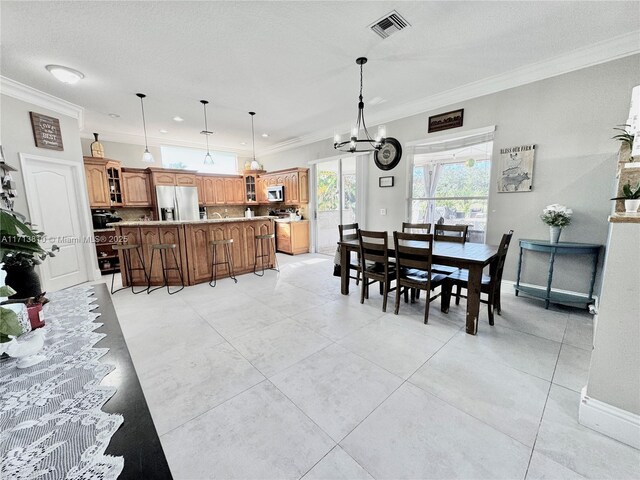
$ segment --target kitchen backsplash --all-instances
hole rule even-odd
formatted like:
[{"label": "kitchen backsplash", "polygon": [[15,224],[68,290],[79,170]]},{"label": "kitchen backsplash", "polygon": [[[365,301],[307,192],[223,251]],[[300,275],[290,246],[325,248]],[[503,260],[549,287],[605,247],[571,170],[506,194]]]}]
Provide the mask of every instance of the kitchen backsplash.
[{"label": "kitchen backsplash", "polygon": [[213,215],[216,213],[220,214],[223,218],[226,217],[243,217],[246,207],[239,206],[237,205],[233,206],[207,206],[207,218],[217,218],[217,215]]},{"label": "kitchen backsplash", "polygon": [[115,210],[116,214],[121,217],[123,221],[138,221],[144,218],[144,217],[151,218],[152,214],[152,210],[148,208],[121,208]]}]

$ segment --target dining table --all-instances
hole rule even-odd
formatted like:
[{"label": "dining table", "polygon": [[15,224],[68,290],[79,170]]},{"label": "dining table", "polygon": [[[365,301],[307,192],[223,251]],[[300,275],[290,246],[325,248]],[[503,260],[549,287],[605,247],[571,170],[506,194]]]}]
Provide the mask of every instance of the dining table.
[{"label": "dining table", "polygon": [[[442,241],[433,241],[432,263],[468,270],[467,306],[466,311],[466,333],[473,335],[477,333],[480,304],[481,285],[483,269],[491,263],[497,256],[499,246],[469,242],[461,243]],[[349,294],[350,262],[351,252],[359,251],[359,244],[357,239],[339,241],[341,264],[341,292],[344,296]],[[386,252],[389,258],[395,258],[395,252],[392,235]]]}]

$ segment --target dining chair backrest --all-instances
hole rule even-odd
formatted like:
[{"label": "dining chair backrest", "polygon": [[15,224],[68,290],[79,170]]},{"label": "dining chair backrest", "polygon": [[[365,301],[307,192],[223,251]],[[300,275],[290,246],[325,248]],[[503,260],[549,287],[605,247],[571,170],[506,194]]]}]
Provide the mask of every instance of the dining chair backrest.
[{"label": "dining chair backrest", "polygon": [[503,234],[498,250],[496,257],[496,259],[492,264],[490,268],[490,274],[492,281],[498,284],[501,282],[503,272],[508,250],[513,234],[513,230],[511,230],[507,233]]},{"label": "dining chair backrest", "polygon": [[402,233],[412,233],[429,234],[431,230],[431,224],[425,223],[414,223],[402,222]]},{"label": "dining chair backrest", "polygon": [[430,277],[432,260],[433,238],[432,234],[422,234],[394,232],[394,240],[395,254],[397,270],[400,271],[405,268],[408,269],[417,269],[423,271],[428,272]]},{"label": "dining chair backrest", "polygon": [[437,241],[453,242],[458,243],[465,243],[467,238],[469,225],[449,225],[435,224],[434,227],[434,240]]},{"label": "dining chair backrest", "polygon": [[340,241],[342,242],[344,241],[355,240],[359,238],[357,233],[358,229],[358,223],[354,223],[350,224],[344,224],[338,225]]},{"label": "dining chair backrest", "polygon": [[385,273],[388,269],[388,257],[387,253],[388,247],[388,233],[385,231],[368,231],[358,230],[358,236],[361,258],[364,265],[368,262],[383,264],[384,265]]}]

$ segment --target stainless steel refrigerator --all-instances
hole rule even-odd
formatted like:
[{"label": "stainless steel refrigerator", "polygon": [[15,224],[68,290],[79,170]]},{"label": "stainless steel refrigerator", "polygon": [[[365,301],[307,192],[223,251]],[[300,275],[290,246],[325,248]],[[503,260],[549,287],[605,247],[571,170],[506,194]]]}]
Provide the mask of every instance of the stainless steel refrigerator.
[{"label": "stainless steel refrigerator", "polygon": [[162,220],[199,220],[199,211],[197,187],[171,186],[156,186],[156,190],[158,214],[158,218]]}]

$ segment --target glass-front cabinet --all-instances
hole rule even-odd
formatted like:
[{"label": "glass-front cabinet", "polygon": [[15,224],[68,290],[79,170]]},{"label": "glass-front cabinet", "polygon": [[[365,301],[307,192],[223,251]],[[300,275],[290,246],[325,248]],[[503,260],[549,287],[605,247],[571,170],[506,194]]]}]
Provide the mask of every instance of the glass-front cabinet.
[{"label": "glass-front cabinet", "polygon": [[111,206],[123,206],[122,183],[122,175],[119,162],[107,162],[106,168],[108,188]]}]

